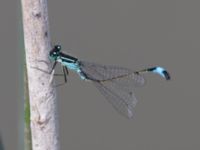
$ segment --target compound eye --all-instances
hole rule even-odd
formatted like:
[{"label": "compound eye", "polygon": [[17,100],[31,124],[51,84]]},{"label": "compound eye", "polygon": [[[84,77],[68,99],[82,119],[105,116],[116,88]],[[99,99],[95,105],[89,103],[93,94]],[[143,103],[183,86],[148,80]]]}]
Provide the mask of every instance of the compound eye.
[{"label": "compound eye", "polygon": [[56,45],[55,47],[59,52],[61,50],[61,46],[60,45]]}]

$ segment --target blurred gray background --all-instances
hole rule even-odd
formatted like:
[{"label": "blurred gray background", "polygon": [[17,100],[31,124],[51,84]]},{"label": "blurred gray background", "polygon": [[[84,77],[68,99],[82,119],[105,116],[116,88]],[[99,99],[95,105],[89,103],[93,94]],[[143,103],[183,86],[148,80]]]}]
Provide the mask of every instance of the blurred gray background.
[{"label": "blurred gray background", "polygon": [[[103,64],[117,65],[130,68],[136,70],[156,65],[159,65],[167,68],[172,75],[172,81],[167,82],[158,76],[150,74],[145,76],[147,83],[145,87],[136,89],[135,93],[139,101],[135,109],[136,113],[134,120],[129,120],[118,114],[91,83],[81,81],[78,76],[70,72],[68,79],[68,84],[62,87],[58,88],[58,97],[60,121],[61,145],[62,150],[69,149],[73,150],[82,149],[86,150],[91,149],[112,149],[119,150],[124,149],[147,150],[177,150],[200,149],[200,121],[199,116],[200,112],[199,79],[200,72],[199,69],[200,29],[199,10],[200,1],[194,0],[189,1],[185,0],[170,0],[166,1],[154,0],[122,0],[68,0],[56,1],[48,0],[50,25],[52,44],[61,44],[65,52],[84,60],[96,62]],[[20,9],[19,1],[11,3],[7,1],[0,5],[1,29],[0,27],[1,47],[1,55],[0,63],[1,67],[0,122],[0,135],[5,149],[14,149],[19,148],[20,138],[22,131],[19,131],[22,117],[19,117],[23,109],[22,90],[22,66],[23,64]]]}]

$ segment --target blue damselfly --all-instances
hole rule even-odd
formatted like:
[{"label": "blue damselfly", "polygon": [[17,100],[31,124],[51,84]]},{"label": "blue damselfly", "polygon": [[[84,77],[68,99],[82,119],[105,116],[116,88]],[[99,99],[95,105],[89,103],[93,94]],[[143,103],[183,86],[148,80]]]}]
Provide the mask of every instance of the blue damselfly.
[{"label": "blue damselfly", "polygon": [[54,63],[52,68],[52,72],[53,71],[58,61],[63,66],[63,70],[65,82],[67,82],[68,69],[72,70],[78,73],[81,79],[88,81],[92,81],[92,82],[97,88],[113,106],[117,111],[128,118],[132,118],[134,113],[134,108],[137,102],[137,100],[134,94],[134,88],[138,86],[143,86],[145,82],[144,78],[143,78],[142,74],[151,72],[159,75],[167,80],[170,80],[170,76],[168,72],[163,68],[158,66],[145,69],[138,71],[134,71],[130,69],[116,66],[102,65],[95,63],[78,60],[77,58],[73,57],[61,52],[61,45],[57,45],[50,51],[49,55],[50,59],[55,62]]}]

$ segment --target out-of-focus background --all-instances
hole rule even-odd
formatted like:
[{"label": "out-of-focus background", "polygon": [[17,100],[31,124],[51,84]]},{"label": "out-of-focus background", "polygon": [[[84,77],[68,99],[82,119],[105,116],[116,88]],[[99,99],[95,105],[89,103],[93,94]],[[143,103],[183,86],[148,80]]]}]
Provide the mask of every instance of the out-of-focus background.
[{"label": "out-of-focus background", "polygon": [[[70,72],[67,85],[58,88],[58,97],[60,121],[61,145],[61,150],[70,149],[74,150],[81,149],[113,149],[117,150],[126,149],[132,149],[143,150],[147,149],[158,150],[177,150],[200,149],[200,129],[199,131],[200,121],[199,116],[200,112],[199,79],[200,73],[199,69],[200,29],[199,10],[200,1],[194,0],[189,1],[185,0],[170,0],[166,1],[154,0],[145,0],[141,1],[135,0],[103,0],[99,1],[95,0],[73,0],[53,1],[48,1],[50,25],[52,44],[61,44],[65,52],[84,60],[96,62],[103,64],[117,65],[130,68],[134,70],[141,69],[156,65],[160,65],[167,68],[171,74],[172,80],[167,82],[158,76],[151,74],[145,76],[147,82],[146,86],[135,90],[136,95],[139,101],[135,109],[135,120],[129,120],[118,114],[91,83],[81,81],[78,76]],[[20,5],[19,0],[13,2],[5,1],[1,3],[0,7],[1,29],[0,27],[1,49],[1,54],[0,65],[1,71],[0,86],[1,90],[0,99],[0,145],[0,149],[20,149],[19,143],[22,143],[22,118],[23,103],[22,94],[22,79],[23,55],[22,28],[20,12]]]},{"label": "out-of-focus background", "polygon": [[0,150],[11,150],[23,148],[17,143],[22,143],[23,133],[18,129],[22,130],[21,122],[23,117],[22,114],[23,105],[22,96],[23,89],[22,88],[22,79],[23,81],[22,74],[22,63],[23,55],[22,51],[20,48],[20,44],[22,44],[22,39],[20,31],[22,29],[21,25],[20,6],[20,0],[15,1],[1,1],[0,4],[0,48],[0,70],[1,68],[0,75]]}]

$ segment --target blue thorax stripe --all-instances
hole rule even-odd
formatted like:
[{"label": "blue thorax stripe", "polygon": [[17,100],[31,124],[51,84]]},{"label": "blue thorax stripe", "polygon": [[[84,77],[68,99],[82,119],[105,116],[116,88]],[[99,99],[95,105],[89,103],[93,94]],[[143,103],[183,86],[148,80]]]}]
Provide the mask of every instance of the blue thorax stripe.
[{"label": "blue thorax stripe", "polygon": [[61,58],[63,62],[74,63],[78,60],[78,59],[69,55],[62,53],[60,53],[60,60]]}]

